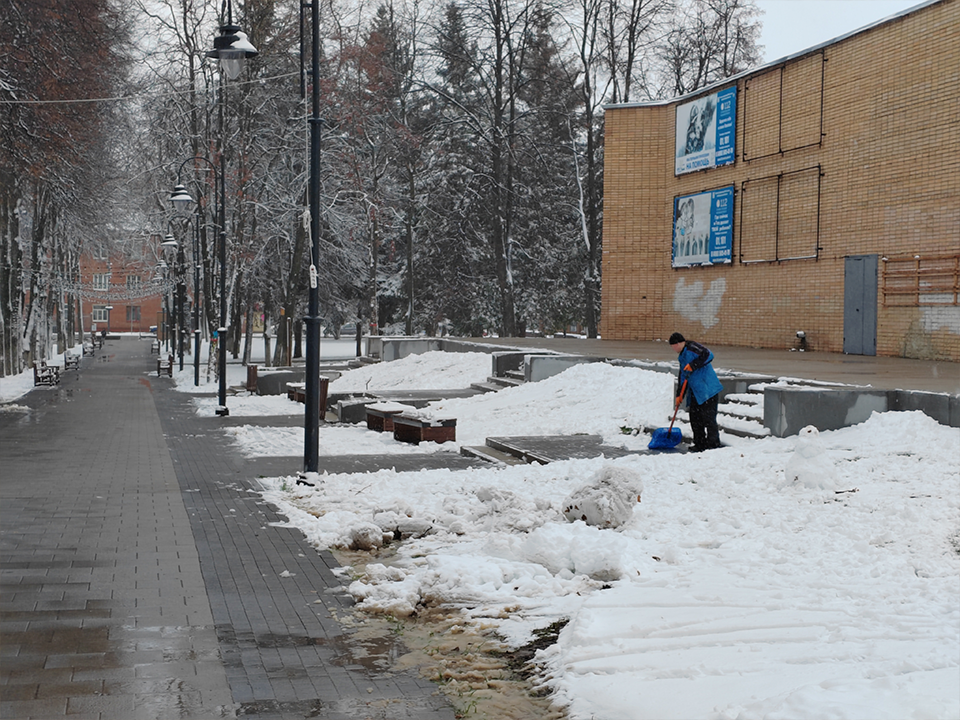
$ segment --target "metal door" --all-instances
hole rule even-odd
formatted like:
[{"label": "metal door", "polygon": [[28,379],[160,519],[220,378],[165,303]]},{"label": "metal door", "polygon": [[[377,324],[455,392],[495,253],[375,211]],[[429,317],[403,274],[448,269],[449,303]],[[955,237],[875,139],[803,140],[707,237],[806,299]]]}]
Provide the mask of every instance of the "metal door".
[{"label": "metal door", "polygon": [[877,312],[877,285],[878,255],[859,255],[845,257],[844,298],[844,330],[843,353],[876,356]]}]

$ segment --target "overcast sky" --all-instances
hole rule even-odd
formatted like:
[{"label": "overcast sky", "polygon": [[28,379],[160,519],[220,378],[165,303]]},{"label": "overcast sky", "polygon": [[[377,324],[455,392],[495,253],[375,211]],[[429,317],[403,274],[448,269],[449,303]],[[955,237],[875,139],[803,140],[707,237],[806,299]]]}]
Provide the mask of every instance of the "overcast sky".
[{"label": "overcast sky", "polygon": [[765,47],[765,62],[769,62],[811,47],[907,9],[921,4],[922,0],[757,0],[756,5],[765,12],[761,17],[763,28],[761,42]]}]

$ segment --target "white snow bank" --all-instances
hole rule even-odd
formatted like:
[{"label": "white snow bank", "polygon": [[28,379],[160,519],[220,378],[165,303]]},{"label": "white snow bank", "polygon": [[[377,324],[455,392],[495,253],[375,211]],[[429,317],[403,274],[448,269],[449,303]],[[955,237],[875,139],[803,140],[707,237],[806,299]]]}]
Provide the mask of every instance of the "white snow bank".
[{"label": "white snow bank", "polygon": [[[514,645],[530,640],[532,629],[569,617],[556,646],[541,654],[546,682],[574,718],[749,720],[755,718],[956,718],[960,712],[960,477],[960,432],[915,412],[877,414],[861,426],[820,433],[821,453],[835,468],[836,493],[784,482],[784,470],[800,439],[769,438],[696,455],[666,454],[470,470],[323,476],[315,489],[268,479],[265,494],[319,547],[349,544],[351,529],[392,513],[422,522],[431,531],[400,544],[395,567],[374,568],[349,587],[364,609],[404,614],[437,602],[461,606],[467,617],[495,627]],[[643,499],[622,529],[606,530],[563,521],[563,500],[607,465],[623,467],[643,478]],[[577,421],[564,427],[569,433],[592,421],[556,404],[556,413]],[[610,406],[618,404],[621,387],[606,396]],[[579,382],[556,388],[574,394]],[[467,424],[488,422],[468,414]]]},{"label": "white snow bank", "polygon": [[460,389],[469,388],[471,384],[484,381],[492,372],[492,355],[479,352],[454,353],[433,351],[409,356],[394,361],[374,364],[346,371],[338,378],[330,383],[330,392],[361,392],[369,390],[392,390],[415,389],[421,390],[442,389]]}]

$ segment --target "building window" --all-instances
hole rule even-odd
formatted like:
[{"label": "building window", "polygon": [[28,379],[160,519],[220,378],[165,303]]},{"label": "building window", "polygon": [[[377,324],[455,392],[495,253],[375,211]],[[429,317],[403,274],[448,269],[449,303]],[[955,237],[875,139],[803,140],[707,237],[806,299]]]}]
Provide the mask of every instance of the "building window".
[{"label": "building window", "polygon": [[110,286],[110,273],[99,273],[93,275],[93,286],[94,290],[108,290]]},{"label": "building window", "polygon": [[94,305],[92,311],[92,322],[98,323],[108,321],[108,313],[107,306],[103,305]]},{"label": "building window", "polygon": [[126,286],[128,290],[139,290],[141,286],[141,277],[133,275],[128,275],[126,278]]},{"label": "building window", "polygon": [[128,323],[139,323],[141,319],[141,306],[126,306],[126,319]]}]

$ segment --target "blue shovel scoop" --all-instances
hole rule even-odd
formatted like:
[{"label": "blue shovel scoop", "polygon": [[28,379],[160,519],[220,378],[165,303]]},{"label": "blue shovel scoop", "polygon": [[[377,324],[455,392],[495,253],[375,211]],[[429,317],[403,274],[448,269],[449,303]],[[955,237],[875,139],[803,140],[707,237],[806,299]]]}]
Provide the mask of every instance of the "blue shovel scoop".
[{"label": "blue shovel scoop", "polygon": [[682,440],[682,434],[679,428],[673,428],[674,424],[681,401],[684,396],[687,383],[687,379],[684,379],[676,404],[669,428],[658,428],[653,431],[648,447],[650,449],[671,449],[677,446]]}]

